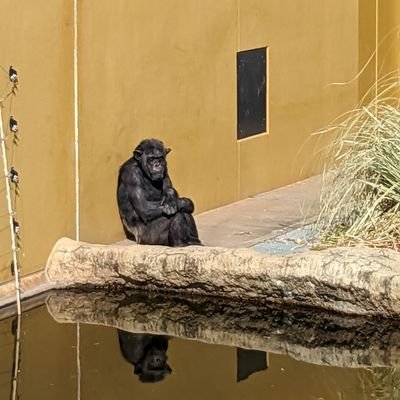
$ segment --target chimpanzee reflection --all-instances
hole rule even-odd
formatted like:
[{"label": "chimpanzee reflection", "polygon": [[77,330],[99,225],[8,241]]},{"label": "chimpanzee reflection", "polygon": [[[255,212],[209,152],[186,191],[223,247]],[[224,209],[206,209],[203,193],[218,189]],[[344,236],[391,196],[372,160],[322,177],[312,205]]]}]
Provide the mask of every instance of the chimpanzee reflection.
[{"label": "chimpanzee reflection", "polygon": [[167,363],[168,358],[166,354],[168,347],[168,336],[147,334],[132,333],[118,329],[119,344],[121,352],[126,361],[130,362],[134,367],[134,374],[138,375],[141,382],[158,382],[164,379],[164,377],[173,371]]}]

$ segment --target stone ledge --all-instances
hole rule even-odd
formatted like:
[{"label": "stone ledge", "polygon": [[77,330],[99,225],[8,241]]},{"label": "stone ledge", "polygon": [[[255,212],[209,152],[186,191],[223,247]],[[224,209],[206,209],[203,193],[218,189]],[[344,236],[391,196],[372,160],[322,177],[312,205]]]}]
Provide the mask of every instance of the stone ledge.
[{"label": "stone ledge", "polygon": [[119,287],[136,289],[222,297],[262,304],[272,303],[311,307],[339,313],[396,318],[400,315],[400,254],[391,250],[364,248],[338,248],[321,251],[312,251],[284,256],[262,254],[250,249],[232,249],[217,247],[203,247],[171,248],[159,246],[115,245],[101,245],[78,242],[63,237],[57,242],[49,258],[46,268],[46,275],[54,288],[63,288],[89,286],[106,287]]},{"label": "stone ledge", "polygon": [[[44,270],[42,270],[22,277],[20,282],[21,296],[21,300],[26,300],[33,297],[37,296],[51,289],[52,286],[47,280]],[[2,309],[11,305],[15,305],[16,301],[16,296],[15,281],[10,281],[0,285],[0,309],[4,310]],[[0,312],[0,319],[2,319],[1,314]],[[23,309],[25,309],[23,304]]]}]

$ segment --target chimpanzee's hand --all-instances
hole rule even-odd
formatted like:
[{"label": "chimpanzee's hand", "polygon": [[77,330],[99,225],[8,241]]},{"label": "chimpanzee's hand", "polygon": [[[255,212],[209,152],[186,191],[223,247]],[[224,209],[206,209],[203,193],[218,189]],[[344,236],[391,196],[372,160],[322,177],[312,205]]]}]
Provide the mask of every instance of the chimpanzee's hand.
[{"label": "chimpanzee's hand", "polygon": [[162,208],[163,213],[168,216],[171,216],[177,213],[178,209],[178,205],[176,197],[172,196],[165,196],[161,202]]}]

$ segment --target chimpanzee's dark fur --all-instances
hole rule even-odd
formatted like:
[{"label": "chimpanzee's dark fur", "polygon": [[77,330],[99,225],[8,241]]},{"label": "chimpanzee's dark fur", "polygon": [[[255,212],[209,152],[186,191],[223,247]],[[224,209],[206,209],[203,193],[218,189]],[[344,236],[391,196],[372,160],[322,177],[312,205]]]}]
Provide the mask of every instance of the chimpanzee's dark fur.
[{"label": "chimpanzee's dark fur", "polygon": [[193,216],[194,206],[192,201],[187,198],[180,198],[177,192],[173,187],[168,174],[166,156],[170,150],[164,146],[161,141],[154,139],[145,139],[134,150],[133,156],[120,167],[118,180],[117,197],[120,216],[127,238],[136,241],[140,244],[163,245],[174,247],[192,245],[201,245]]},{"label": "chimpanzee's dark fur", "polygon": [[157,382],[161,380],[172,371],[170,367],[167,363],[168,358],[166,354],[168,347],[169,337],[161,335],[131,333],[123,330],[118,330],[119,343],[121,352],[126,361],[130,362],[134,367],[134,372],[142,382]]}]

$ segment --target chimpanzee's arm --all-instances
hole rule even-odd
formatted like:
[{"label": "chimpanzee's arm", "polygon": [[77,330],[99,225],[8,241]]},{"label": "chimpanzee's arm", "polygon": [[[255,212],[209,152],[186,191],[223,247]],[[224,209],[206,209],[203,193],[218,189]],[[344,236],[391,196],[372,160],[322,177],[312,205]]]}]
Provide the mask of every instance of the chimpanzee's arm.
[{"label": "chimpanzee's arm", "polygon": [[152,201],[146,200],[146,196],[145,192],[141,186],[134,186],[129,193],[129,199],[134,209],[139,216],[145,224],[160,217],[164,214],[164,209],[160,201]]},{"label": "chimpanzee's arm", "polygon": [[178,195],[177,191],[173,187],[171,181],[167,173],[163,181],[163,190],[162,199],[161,203],[163,207],[164,214],[170,216],[175,215],[178,210]]},{"label": "chimpanzee's arm", "polygon": [[189,199],[184,197],[180,198],[177,191],[173,188],[172,183],[168,175],[164,178],[163,187],[164,198],[169,199],[174,202],[176,202],[178,212],[179,211],[180,211],[188,213],[193,213],[194,211],[194,206],[193,201]]},{"label": "chimpanzee's arm", "polygon": [[173,188],[172,183],[170,179],[168,174],[167,173],[163,181],[163,196],[166,197],[170,197],[175,199],[176,200],[178,199],[178,195],[177,191]]},{"label": "chimpanzee's arm", "polygon": [[[151,201],[147,200],[142,177],[132,167],[120,172],[119,183],[123,188],[128,201],[132,208],[144,223],[146,223],[162,216],[163,214],[163,207],[160,201]],[[128,215],[128,220],[131,220]]]}]

